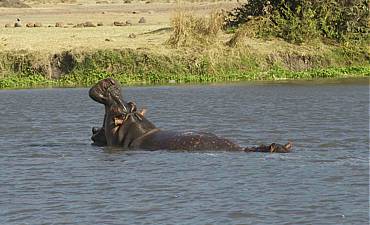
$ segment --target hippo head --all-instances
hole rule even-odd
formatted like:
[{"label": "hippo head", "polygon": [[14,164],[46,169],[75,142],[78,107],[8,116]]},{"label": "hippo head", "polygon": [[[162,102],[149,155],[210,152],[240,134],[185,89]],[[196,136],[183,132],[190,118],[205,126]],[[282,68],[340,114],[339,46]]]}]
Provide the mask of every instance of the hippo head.
[{"label": "hippo head", "polygon": [[124,108],[125,108],[125,105],[123,101],[122,102],[122,97],[120,83],[112,78],[107,78],[100,81],[92,87],[89,91],[89,96],[94,100],[102,104],[107,105],[111,105],[115,103],[118,104]]},{"label": "hippo head", "polygon": [[288,142],[288,143],[284,145],[273,143],[270,145],[262,145],[255,147],[248,147],[244,149],[244,151],[249,152],[257,152],[276,153],[287,153],[291,152],[293,146],[291,142]]},{"label": "hippo head", "polygon": [[272,143],[269,147],[269,152],[272,153],[287,153],[291,151],[292,147],[293,146],[291,142],[288,142],[288,143],[284,145],[276,144],[277,143]]}]

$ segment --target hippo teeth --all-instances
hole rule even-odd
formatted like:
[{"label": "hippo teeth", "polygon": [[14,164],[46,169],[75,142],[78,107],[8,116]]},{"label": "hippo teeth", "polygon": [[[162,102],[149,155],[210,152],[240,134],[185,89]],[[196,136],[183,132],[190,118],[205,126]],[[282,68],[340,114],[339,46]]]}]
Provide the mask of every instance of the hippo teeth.
[{"label": "hippo teeth", "polygon": [[116,118],[118,117],[114,118],[115,127],[116,126],[118,126],[123,124],[124,120],[120,118]]}]

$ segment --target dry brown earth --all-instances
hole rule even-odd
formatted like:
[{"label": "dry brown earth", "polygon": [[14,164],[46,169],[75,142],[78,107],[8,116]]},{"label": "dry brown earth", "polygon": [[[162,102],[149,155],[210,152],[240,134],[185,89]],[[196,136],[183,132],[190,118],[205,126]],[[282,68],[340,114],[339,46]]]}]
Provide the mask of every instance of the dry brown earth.
[{"label": "dry brown earth", "polygon": [[[171,26],[170,19],[177,11],[191,11],[195,14],[201,15],[205,15],[217,9],[229,9],[235,6],[237,2],[226,2],[170,3],[156,2],[147,4],[144,2],[137,2],[128,3],[118,2],[98,4],[94,1],[86,1],[66,4],[52,4],[28,3],[32,8],[0,8],[0,38],[2,42],[0,46],[3,50],[27,50],[45,52],[57,52],[62,50],[77,49],[116,48],[150,48],[154,50],[163,51],[162,43],[170,36],[168,31],[157,32],[146,34],[146,33]],[[16,18],[20,18],[23,24],[32,23],[41,23],[44,27],[36,28],[26,28],[26,26],[19,28],[5,28],[5,24],[15,24]],[[91,27],[81,27],[73,28],[73,24],[79,24],[84,23],[88,21],[94,24],[102,23],[105,26]],[[113,21],[131,21],[133,25],[119,27],[113,25]],[[146,23],[138,23],[141,17],[145,17]],[[59,27],[55,27],[56,23],[64,23],[63,28]],[[129,34],[136,34],[136,39],[129,38]],[[105,39],[114,40],[108,42]]]}]

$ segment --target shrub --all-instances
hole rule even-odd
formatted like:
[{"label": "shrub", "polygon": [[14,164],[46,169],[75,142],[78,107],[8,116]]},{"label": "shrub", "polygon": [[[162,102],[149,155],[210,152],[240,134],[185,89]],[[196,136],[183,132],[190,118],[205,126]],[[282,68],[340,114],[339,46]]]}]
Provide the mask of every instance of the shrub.
[{"label": "shrub", "polygon": [[369,0],[281,0],[250,0],[246,3],[230,12],[226,20],[227,27],[238,27],[243,24],[247,24],[251,21],[258,17],[265,17],[269,22],[259,26],[257,32],[259,36],[271,35],[282,38],[290,42],[295,42],[300,43],[308,39],[315,37],[321,37],[341,41],[359,40],[368,39],[369,25]]}]

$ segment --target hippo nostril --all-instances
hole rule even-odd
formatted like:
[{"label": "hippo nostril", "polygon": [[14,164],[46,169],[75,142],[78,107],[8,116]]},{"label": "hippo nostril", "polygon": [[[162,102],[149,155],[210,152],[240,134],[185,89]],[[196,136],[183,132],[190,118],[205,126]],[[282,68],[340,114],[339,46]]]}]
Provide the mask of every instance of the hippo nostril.
[{"label": "hippo nostril", "polygon": [[92,129],[92,133],[95,134],[99,131],[99,128],[97,127],[93,127]]}]

